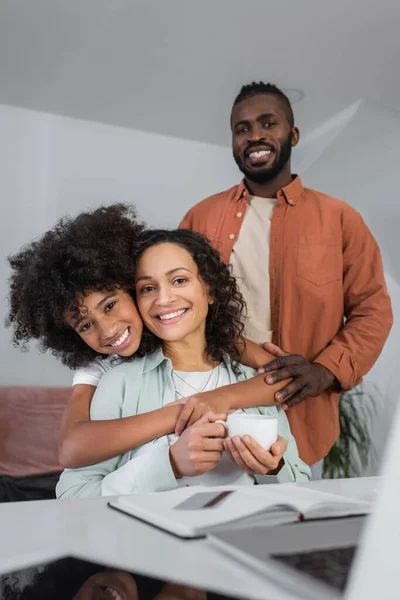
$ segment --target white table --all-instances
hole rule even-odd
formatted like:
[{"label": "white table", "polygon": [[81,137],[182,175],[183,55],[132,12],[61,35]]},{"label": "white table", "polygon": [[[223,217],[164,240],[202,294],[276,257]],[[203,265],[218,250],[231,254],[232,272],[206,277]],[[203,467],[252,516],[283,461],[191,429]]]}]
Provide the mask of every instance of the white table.
[{"label": "white table", "polygon": [[[238,597],[259,600],[278,597],[282,600],[296,600],[275,587],[263,577],[221,554],[204,540],[184,541],[107,507],[108,498],[99,497],[86,499],[38,501],[0,504],[0,574],[52,561],[65,556],[71,556],[132,572],[155,577],[168,581],[174,581]],[[282,487],[300,485],[353,498],[369,498],[378,488],[379,478],[363,478],[359,479],[322,481],[302,484],[276,484]],[[262,486],[267,493],[269,485]]]}]

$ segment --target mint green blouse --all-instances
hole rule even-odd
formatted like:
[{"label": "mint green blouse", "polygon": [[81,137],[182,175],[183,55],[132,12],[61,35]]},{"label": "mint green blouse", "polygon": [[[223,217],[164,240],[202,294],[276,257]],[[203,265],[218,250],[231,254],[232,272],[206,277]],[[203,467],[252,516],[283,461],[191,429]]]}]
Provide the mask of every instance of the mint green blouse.
[{"label": "mint green blouse", "polygon": [[[168,435],[158,439],[123,454],[97,464],[81,468],[67,469],[61,475],[56,491],[57,498],[72,498],[99,495],[115,495],[172,490],[178,487],[169,459],[169,446]],[[175,400],[175,389],[172,377],[172,362],[159,350],[150,355],[117,365],[101,378],[91,404],[91,419],[96,420],[121,418],[149,412],[158,409]],[[288,446],[284,456],[284,464],[277,476],[253,476],[257,483],[306,481],[311,478],[310,468],[299,458],[296,442],[291,432],[285,412],[280,407],[269,406],[244,409],[247,413],[272,415],[278,418],[278,433],[287,440]],[[234,383],[252,378],[257,374],[255,370],[239,364],[239,376],[233,372],[231,359],[225,355],[224,362],[229,374],[230,382]]]}]

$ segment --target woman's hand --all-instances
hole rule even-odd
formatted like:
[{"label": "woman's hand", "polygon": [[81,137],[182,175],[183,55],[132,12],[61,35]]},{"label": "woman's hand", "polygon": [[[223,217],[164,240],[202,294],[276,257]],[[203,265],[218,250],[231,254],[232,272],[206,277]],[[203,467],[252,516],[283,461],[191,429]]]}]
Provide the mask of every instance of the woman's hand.
[{"label": "woman's hand", "polygon": [[244,470],[250,474],[265,475],[274,475],[279,472],[284,463],[283,455],[287,448],[287,441],[279,435],[277,440],[272,446],[270,452],[264,449],[250,436],[247,435],[242,437],[226,438],[223,442],[224,449],[231,460]]},{"label": "woman's hand", "polygon": [[183,432],[179,439],[170,447],[170,462],[176,478],[184,476],[197,476],[214,469],[218,463],[223,453],[223,439],[226,434],[226,430],[223,424],[215,421],[226,421],[226,414],[207,413],[205,416]]}]

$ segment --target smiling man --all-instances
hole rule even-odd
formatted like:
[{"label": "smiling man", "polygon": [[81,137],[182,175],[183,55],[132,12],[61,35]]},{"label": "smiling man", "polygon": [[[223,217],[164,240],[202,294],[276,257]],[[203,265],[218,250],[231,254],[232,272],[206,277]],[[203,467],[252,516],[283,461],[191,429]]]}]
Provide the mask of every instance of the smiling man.
[{"label": "smiling man", "polygon": [[[355,386],[378,358],[392,325],[392,310],[384,279],[380,252],[376,242],[358,212],[343,202],[303,186],[299,177],[291,173],[291,151],[300,139],[289,100],[275,85],[260,82],[243,86],[232,107],[231,122],[233,156],[244,177],[240,184],[200,202],[186,214],[180,226],[205,234],[221,254],[223,260],[231,265],[247,304],[245,335],[257,343],[272,342],[265,347],[277,358],[266,367],[268,384],[291,377],[293,381],[276,394],[276,399],[289,407],[288,417],[302,459],[311,466],[315,479],[321,476],[322,460],[334,443],[339,433],[338,402],[340,393]],[[280,347],[291,354],[284,357]]]}]

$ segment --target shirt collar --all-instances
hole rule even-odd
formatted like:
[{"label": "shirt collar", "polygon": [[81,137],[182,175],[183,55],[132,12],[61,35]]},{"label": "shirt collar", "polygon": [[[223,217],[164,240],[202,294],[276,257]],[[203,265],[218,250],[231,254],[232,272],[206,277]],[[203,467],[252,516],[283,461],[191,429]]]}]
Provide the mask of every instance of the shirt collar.
[{"label": "shirt collar", "polygon": [[236,202],[240,200],[244,197],[248,198],[249,193],[245,185],[245,182],[243,178],[240,183],[237,187],[236,193],[234,199],[235,203]]},{"label": "shirt collar", "polygon": [[[298,175],[293,175],[292,181],[286,186],[280,190],[278,192],[277,196],[279,201],[281,199],[289,204],[289,205],[294,206],[300,199],[304,189],[301,179]],[[235,196],[235,203],[244,197],[249,198],[249,193],[246,187],[244,179],[243,179],[238,186]]]},{"label": "shirt collar", "polygon": [[165,361],[170,362],[170,361],[163,353],[162,349],[160,348],[151,353],[145,356],[145,361],[143,369],[143,373],[147,373],[155,369]]},{"label": "shirt collar", "polygon": [[300,200],[303,193],[304,189],[301,179],[298,175],[293,175],[292,181],[278,192],[278,200],[281,196],[289,205],[294,206]]}]

